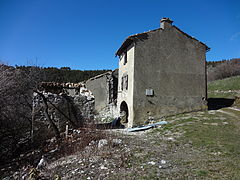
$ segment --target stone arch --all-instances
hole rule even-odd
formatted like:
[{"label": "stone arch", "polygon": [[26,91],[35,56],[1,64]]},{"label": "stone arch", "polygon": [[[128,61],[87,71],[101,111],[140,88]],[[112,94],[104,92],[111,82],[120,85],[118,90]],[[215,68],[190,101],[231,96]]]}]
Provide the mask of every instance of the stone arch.
[{"label": "stone arch", "polygon": [[120,105],[120,114],[122,119],[124,123],[128,123],[129,112],[127,103],[124,101],[122,101]]}]

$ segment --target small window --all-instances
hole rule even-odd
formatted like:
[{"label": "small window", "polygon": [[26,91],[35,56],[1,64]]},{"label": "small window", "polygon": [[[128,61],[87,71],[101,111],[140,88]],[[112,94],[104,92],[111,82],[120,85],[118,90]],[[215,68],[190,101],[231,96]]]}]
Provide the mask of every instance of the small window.
[{"label": "small window", "polygon": [[128,76],[129,75],[125,76],[125,88],[127,91],[128,87]]},{"label": "small window", "polygon": [[128,88],[128,75],[126,75],[122,77],[121,86],[121,90],[127,90]]},{"label": "small window", "polygon": [[121,90],[123,90],[124,82],[123,84],[124,80],[124,77],[122,77],[121,86]]},{"label": "small window", "polygon": [[124,64],[123,62],[124,66],[127,62],[127,50],[124,54]]}]

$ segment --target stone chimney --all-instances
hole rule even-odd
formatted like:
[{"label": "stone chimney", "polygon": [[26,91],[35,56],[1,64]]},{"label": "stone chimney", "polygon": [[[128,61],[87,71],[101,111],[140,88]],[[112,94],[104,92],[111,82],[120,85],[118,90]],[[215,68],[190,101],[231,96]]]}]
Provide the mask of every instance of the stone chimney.
[{"label": "stone chimney", "polygon": [[166,29],[172,26],[173,21],[169,18],[163,17],[160,21],[160,28],[165,29]]}]

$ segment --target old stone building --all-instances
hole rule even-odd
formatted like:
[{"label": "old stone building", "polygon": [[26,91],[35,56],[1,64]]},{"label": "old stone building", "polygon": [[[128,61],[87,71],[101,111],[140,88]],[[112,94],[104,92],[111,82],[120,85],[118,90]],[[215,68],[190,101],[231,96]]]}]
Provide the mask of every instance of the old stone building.
[{"label": "old stone building", "polygon": [[118,116],[117,104],[117,100],[118,76],[118,69],[115,69],[117,70],[107,72],[103,74],[94,77],[86,81],[86,86],[93,94],[95,98],[95,113],[96,111],[95,118],[96,120],[100,120],[105,121],[110,120]]},{"label": "old stone building", "polygon": [[[38,91],[39,93],[34,92],[33,97],[33,117],[34,123],[36,128],[41,127],[42,130],[50,128],[49,120],[47,120],[46,113],[44,110],[46,107],[48,114],[60,132],[65,130],[66,125],[68,122],[71,128],[74,124],[76,127],[80,127],[85,124],[89,124],[93,122],[94,118],[94,97],[91,91],[89,91],[83,83],[63,83],[47,82],[43,82],[39,84]],[[47,104],[47,107],[44,105],[44,101],[42,96],[44,96]]]},{"label": "old stone building", "polygon": [[126,39],[116,53],[116,56],[119,56],[119,76],[117,104],[119,111],[126,113],[129,127],[146,123],[149,120],[153,120],[158,121],[161,117],[174,114],[198,110],[202,110],[207,108],[206,101],[207,96],[206,87],[206,53],[209,49],[205,44],[190,36],[174,26],[169,18],[162,18],[160,24],[160,28],[146,32],[130,36]]}]

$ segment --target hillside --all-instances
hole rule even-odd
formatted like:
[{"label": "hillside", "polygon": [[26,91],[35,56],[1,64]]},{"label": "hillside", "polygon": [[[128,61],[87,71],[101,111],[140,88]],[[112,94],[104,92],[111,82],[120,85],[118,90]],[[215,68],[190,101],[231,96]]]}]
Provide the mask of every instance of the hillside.
[{"label": "hillside", "polygon": [[44,67],[26,66],[18,66],[14,67],[11,67],[28,73],[34,69],[36,73],[37,72],[40,77],[41,75],[41,79],[42,81],[53,82],[64,83],[68,82],[75,83],[81,82],[89,79],[93,77],[104,73],[112,70],[71,70],[71,68],[67,67],[55,68],[57,67]]},{"label": "hillside", "polygon": [[233,59],[218,61],[208,61],[207,64],[207,76],[208,82],[213,81],[220,79],[228,78],[229,77],[236,76],[240,75],[240,58],[233,58]]},{"label": "hillside", "polygon": [[[58,150],[55,146],[49,149],[50,158],[46,169],[41,170],[39,176],[49,179],[57,175],[63,179],[159,179],[236,179],[240,179],[240,142],[239,125],[240,110],[238,106],[233,108],[225,108],[218,110],[214,110],[203,112],[194,112],[174,116],[162,119],[169,123],[160,127],[140,132],[130,133],[124,130],[115,130],[103,131],[102,135],[97,139],[88,138],[88,141],[73,139],[72,142],[79,143],[76,147],[79,151],[68,155],[74,145],[70,144],[65,144],[65,149],[67,153],[60,158],[52,158],[52,152],[57,154]],[[15,174],[16,177],[25,175],[32,170],[28,167]],[[82,150],[83,142],[87,142]],[[84,131],[79,134],[83,135]]]},{"label": "hillside", "polygon": [[[20,158],[27,158],[29,163],[18,171],[12,171],[15,178],[26,177],[30,175],[50,179],[56,177],[63,179],[160,179],[240,179],[240,133],[240,106],[236,104],[229,107],[201,112],[193,112],[162,118],[169,123],[146,131],[134,132],[130,133],[125,130],[110,130],[94,131],[79,130],[60,145],[56,145],[52,140],[41,150],[37,150],[21,156]],[[216,93],[216,96],[222,97],[225,91],[230,93],[234,93],[240,91],[239,84],[240,76],[209,83],[209,89],[210,93]],[[34,168],[41,157],[40,154],[45,154],[47,158],[48,163],[45,168],[36,173]],[[12,178],[13,176],[6,176]]]},{"label": "hillside", "polygon": [[221,91],[234,90],[240,90],[240,76],[236,76],[234,77],[226,78],[221,80],[217,80],[212,82],[208,84],[208,90],[212,91],[217,90]]},{"label": "hillside", "polygon": [[233,98],[236,96],[240,96],[240,76],[235,76],[233,77],[227,78],[220,80],[213,81],[209,83],[208,84],[208,95],[211,99],[211,97],[228,98]]}]

